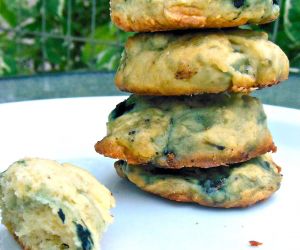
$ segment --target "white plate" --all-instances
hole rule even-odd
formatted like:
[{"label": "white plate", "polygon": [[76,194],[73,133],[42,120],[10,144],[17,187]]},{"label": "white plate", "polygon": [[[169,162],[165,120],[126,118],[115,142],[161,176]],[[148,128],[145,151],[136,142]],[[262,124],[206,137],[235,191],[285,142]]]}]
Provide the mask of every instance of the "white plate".
[{"label": "white plate", "polygon": [[[243,209],[213,209],[191,204],[181,204],[169,201],[143,192],[131,184],[119,178],[114,171],[113,164],[114,160],[102,157],[95,152],[93,147],[96,141],[104,136],[106,132],[106,123],[108,114],[124,97],[100,97],[96,98],[77,98],[36,101],[4,104],[0,105],[0,171],[5,170],[11,162],[25,156],[36,156],[71,162],[85,168],[93,174],[112,191],[118,204],[113,211],[115,221],[104,235],[101,244],[103,250],[152,250],[156,249],[169,250],[195,249],[208,250],[233,250],[254,249],[248,245],[250,240],[254,240],[264,243],[256,249],[283,250],[299,250],[300,200],[299,192],[300,188],[300,145],[300,111],[272,106],[265,106],[270,128],[279,151],[274,155],[274,159],[282,167],[284,176],[281,189],[268,200],[249,208]],[[19,249],[4,227],[0,226],[0,250],[6,250]]]}]

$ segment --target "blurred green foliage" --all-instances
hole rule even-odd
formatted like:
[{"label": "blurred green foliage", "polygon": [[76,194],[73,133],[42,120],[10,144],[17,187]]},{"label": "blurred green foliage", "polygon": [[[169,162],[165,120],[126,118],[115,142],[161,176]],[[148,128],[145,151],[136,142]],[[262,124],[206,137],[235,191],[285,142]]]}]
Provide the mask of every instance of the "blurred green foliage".
[{"label": "blurred green foliage", "polygon": [[[92,30],[92,17],[93,13],[91,0],[53,0],[49,1],[37,0],[0,0],[0,75],[23,75],[47,71],[86,70],[84,69],[97,70],[111,70],[116,69],[122,50],[122,45],[130,34],[120,31],[110,23],[109,6],[109,0],[96,1],[94,30]],[[73,40],[67,40],[63,38],[68,34],[76,38]],[[51,35],[42,38],[43,31]],[[43,10],[45,18],[43,25],[42,14]],[[95,40],[101,40],[103,43],[94,43]],[[71,22],[68,21],[68,13],[71,13],[70,18]],[[84,39],[90,39],[87,43]]]},{"label": "blurred green foliage", "polygon": [[290,66],[294,68],[295,72],[300,72],[300,0],[282,0],[281,14],[280,15],[277,32],[274,33],[274,23],[269,24],[259,27],[269,33],[269,38],[272,39],[279,46],[283,49],[289,58],[290,62]]},{"label": "blurred green foliage", "polygon": [[[109,7],[109,0],[99,0],[94,13],[92,9],[92,0],[0,0],[0,75],[25,75],[48,71],[87,70],[115,70],[119,62],[122,50],[122,45],[131,34],[120,31],[110,22]],[[283,0],[282,5],[278,31],[274,36],[274,23],[261,26],[260,28],[270,33],[270,38],[275,37],[274,41],[286,52],[290,59],[292,67],[300,68],[300,0]],[[70,40],[63,39],[66,34],[80,39]],[[95,20],[95,30],[92,29],[92,18],[94,14]],[[51,36],[42,37],[43,31]],[[92,39],[99,40],[103,43],[94,43]],[[79,38],[87,38],[92,40],[86,41]],[[44,10],[45,20],[41,19]]]}]

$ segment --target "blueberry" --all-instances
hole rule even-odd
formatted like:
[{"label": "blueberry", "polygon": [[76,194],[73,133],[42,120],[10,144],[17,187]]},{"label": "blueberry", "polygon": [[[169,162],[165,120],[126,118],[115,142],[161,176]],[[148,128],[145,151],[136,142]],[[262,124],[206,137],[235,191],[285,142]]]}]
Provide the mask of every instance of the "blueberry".
[{"label": "blueberry", "polygon": [[63,223],[64,223],[65,219],[65,215],[62,210],[61,207],[58,212],[58,214]]},{"label": "blueberry", "polygon": [[115,119],[128,112],[134,108],[135,104],[136,103],[127,103],[126,99],[125,101],[122,102],[118,104],[114,110],[113,109],[112,115],[112,119]]},{"label": "blueberry", "polygon": [[165,150],[164,148],[163,154],[166,156],[170,154],[172,154],[174,153],[170,150],[166,148]]},{"label": "blueberry", "polygon": [[238,8],[242,7],[244,5],[245,1],[246,0],[234,0],[233,2],[235,7]]},{"label": "blueberry", "polygon": [[130,131],[129,130],[128,135],[133,135],[137,132],[134,130]]},{"label": "blueberry", "polygon": [[225,149],[225,147],[220,145],[216,145],[216,147],[218,150],[222,150],[221,151]]},{"label": "blueberry", "polygon": [[80,239],[82,248],[84,250],[90,250],[92,249],[94,244],[90,231],[85,227],[80,224],[75,223],[76,227],[76,231],[79,239]]}]

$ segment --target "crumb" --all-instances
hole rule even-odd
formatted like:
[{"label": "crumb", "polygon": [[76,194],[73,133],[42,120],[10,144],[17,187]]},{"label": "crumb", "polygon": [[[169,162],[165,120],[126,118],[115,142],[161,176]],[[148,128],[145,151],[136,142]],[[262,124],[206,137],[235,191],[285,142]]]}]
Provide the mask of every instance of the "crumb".
[{"label": "crumb", "polygon": [[250,245],[256,247],[262,245],[263,243],[257,241],[251,240],[250,242],[249,240]]},{"label": "crumb", "polygon": [[280,167],[276,165],[276,166],[278,173],[281,173],[281,169],[282,171],[281,167]]},{"label": "crumb", "polygon": [[198,225],[200,223],[197,222],[194,224]]}]

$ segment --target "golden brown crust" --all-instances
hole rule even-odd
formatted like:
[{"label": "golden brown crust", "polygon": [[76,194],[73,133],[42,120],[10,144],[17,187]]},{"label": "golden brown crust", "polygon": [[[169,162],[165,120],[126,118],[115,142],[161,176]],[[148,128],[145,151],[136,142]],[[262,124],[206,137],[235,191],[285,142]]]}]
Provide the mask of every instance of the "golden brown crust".
[{"label": "golden brown crust", "polygon": [[264,82],[260,82],[259,81],[258,86],[252,87],[244,87],[232,86],[231,89],[227,90],[230,92],[243,93],[247,94],[259,89],[262,89],[271,87],[277,85],[283,81],[288,79],[288,75],[281,75],[279,79],[272,81]]},{"label": "golden brown crust", "polygon": [[187,159],[180,159],[180,161],[173,157],[169,158],[165,161],[159,162],[159,166],[166,168],[174,168],[176,169],[184,167],[196,167],[207,168],[221,166],[225,166],[231,164],[242,162],[246,161],[268,152],[272,152],[275,153],[277,149],[273,141],[271,136],[267,136],[264,140],[263,144],[257,146],[256,150],[247,153],[239,151],[233,152],[232,155],[228,155],[225,157],[216,156],[212,154],[210,155],[194,155]]},{"label": "golden brown crust", "polygon": [[[161,95],[168,96],[168,95],[172,96],[176,95],[173,90],[174,89],[170,88],[169,92],[165,89],[163,93],[160,89],[150,88],[144,88],[142,87],[138,89],[135,87],[130,86],[132,85],[124,85],[122,81],[122,77],[121,76],[117,74],[115,78],[115,83],[118,88],[122,91],[133,93],[140,95],[144,95],[163,96]],[[258,82],[256,86],[254,87],[246,87],[248,86],[243,87],[231,85],[226,91],[231,92],[249,94],[254,91],[257,90],[271,87],[279,84],[283,81],[288,79],[288,75],[283,75],[281,78],[270,82]],[[178,93],[181,95],[195,95],[208,93],[204,91],[196,91],[193,89],[187,89],[182,93]],[[214,94],[220,93],[220,91],[217,87],[215,90],[210,90],[209,93]]]},{"label": "golden brown crust", "polygon": [[234,202],[230,201],[225,203],[212,205],[211,202],[207,202],[206,200],[198,200],[200,199],[193,196],[186,196],[185,194],[169,193],[163,194],[165,193],[158,193],[153,190],[151,191],[144,189],[147,191],[160,196],[164,198],[178,202],[184,202],[197,203],[200,205],[211,207],[222,208],[243,208],[248,207],[257,203],[263,201],[267,199],[276,191],[275,189],[271,189],[264,192],[258,193],[253,197],[253,194],[246,195],[243,199],[237,202]]},{"label": "golden brown crust", "polygon": [[[276,152],[276,147],[270,134],[268,134],[262,141],[261,139],[262,144],[257,146],[256,150],[252,151],[247,154],[243,152],[238,151],[232,152],[232,154],[225,157],[216,156],[212,154],[210,155],[204,155],[199,152],[200,154],[191,156],[187,159],[180,159],[171,156],[173,155],[171,154],[167,156],[166,160],[162,160],[158,162],[158,165],[165,168],[169,168],[178,169],[184,167],[193,167],[208,168],[212,167],[223,166],[235,163],[243,162],[268,152]],[[105,156],[117,159],[125,160],[130,164],[138,165],[139,164],[144,164],[152,160],[138,157],[131,152],[133,151],[127,150],[118,144],[116,140],[110,140],[107,136],[105,138],[95,144],[95,150],[99,153]]]},{"label": "golden brown crust", "polygon": [[12,235],[19,245],[20,245],[21,249],[26,250],[32,250],[28,247],[27,247],[24,245],[23,244],[19,238],[15,233],[12,233]]},{"label": "golden brown crust", "polygon": [[21,241],[19,237],[15,234],[11,228],[12,227],[7,224],[5,224],[6,227],[8,231],[13,237],[19,245],[21,248],[21,249],[26,250],[31,250],[30,248],[25,246]]},{"label": "golden brown crust", "polygon": [[[123,19],[123,15],[114,12],[111,16],[113,22],[121,29],[127,32],[151,32],[166,31],[191,29],[202,28],[229,28],[236,27],[244,25],[248,23],[248,19],[242,19],[229,21],[225,19],[211,20],[205,20],[205,17],[199,17],[197,21],[193,18],[187,18],[189,17],[182,18],[183,16],[177,18],[177,20],[173,20],[173,23],[169,23],[167,26],[163,26],[153,20],[139,20],[139,22],[130,23]],[[262,22],[261,24],[265,24],[271,22],[277,18],[275,18],[266,22]]]},{"label": "golden brown crust", "polygon": [[[150,32],[183,29],[208,28],[218,28],[235,27],[250,23],[262,24],[271,22],[277,18],[279,13],[278,8],[272,7],[272,3],[263,3],[254,7],[250,6],[240,11],[232,5],[220,6],[221,3],[204,3],[200,1],[198,6],[188,1],[185,3],[176,3],[176,1],[170,2],[167,1],[159,3],[160,1],[150,4],[143,1],[127,3],[126,1],[121,2],[117,0],[111,0],[111,19],[118,27],[126,31],[145,32]],[[221,7],[216,13],[210,9],[216,9]],[[141,13],[136,13],[138,8],[142,10]],[[265,12],[264,15],[258,14],[257,13]]]},{"label": "golden brown crust", "polygon": [[154,194],[158,195],[164,198],[178,202],[186,202],[197,203],[200,205],[212,207],[227,208],[231,208],[235,207],[238,208],[238,207],[242,208],[247,207],[253,205],[258,202],[268,199],[276,190],[269,190],[269,192],[261,193],[257,195],[256,194],[256,197],[251,196],[253,195],[244,197],[242,201],[236,202],[228,202],[221,205],[216,204],[212,205],[211,203],[204,200],[200,200],[192,196],[186,196],[183,194],[179,194],[175,193],[173,194],[167,193],[169,194],[161,194],[149,191],[150,192]]},{"label": "golden brown crust", "polygon": [[125,160],[132,164],[141,164],[150,161],[150,159],[140,158],[133,154],[130,150],[126,150],[126,148],[118,144],[119,143],[115,140],[110,140],[105,138],[108,138],[106,137],[99,141],[95,144],[95,149],[98,153],[108,157]]}]

